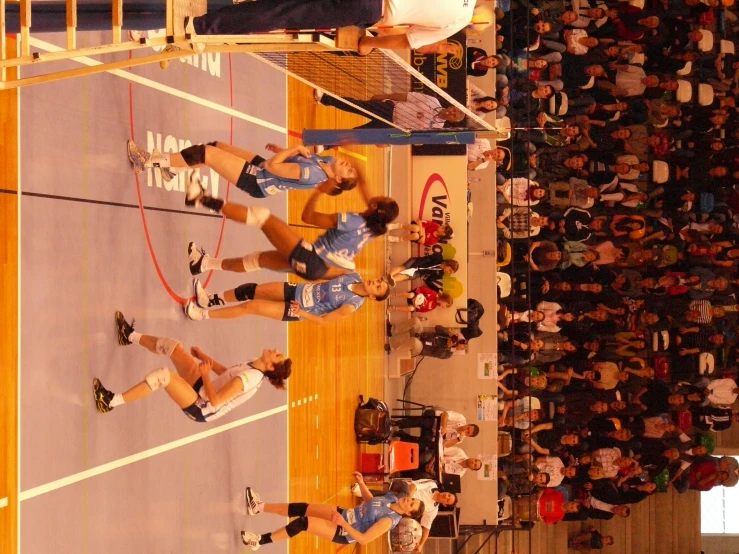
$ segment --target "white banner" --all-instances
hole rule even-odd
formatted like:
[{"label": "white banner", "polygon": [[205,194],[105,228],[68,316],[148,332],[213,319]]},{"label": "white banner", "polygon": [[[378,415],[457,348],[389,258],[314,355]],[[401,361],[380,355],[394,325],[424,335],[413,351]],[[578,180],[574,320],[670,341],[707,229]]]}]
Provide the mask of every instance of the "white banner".
[{"label": "white banner", "polygon": [[498,375],[497,354],[493,353],[478,353],[478,368],[477,375],[478,379],[497,379]]},{"label": "white banner", "polygon": [[456,309],[467,307],[467,156],[412,156],[412,171],[411,212],[414,220],[436,221],[437,223],[450,225],[454,232],[453,237],[434,246],[413,245],[411,256],[422,256],[441,250],[445,259],[455,259],[459,264],[459,270],[453,275],[446,275],[442,281],[443,291],[451,296],[455,301],[451,308],[438,308],[423,315],[428,318],[424,326],[443,325],[449,327],[461,327],[455,320]]},{"label": "white banner", "polygon": [[481,454],[478,456],[482,463],[482,467],[477,473],[478,480],[497,480],[498,468],[498,459],[497,455]]},{"label": "white banner", "polygon": [[477,395],[477,421],[497,421],[498,417],[498,404],[497,395]]}]

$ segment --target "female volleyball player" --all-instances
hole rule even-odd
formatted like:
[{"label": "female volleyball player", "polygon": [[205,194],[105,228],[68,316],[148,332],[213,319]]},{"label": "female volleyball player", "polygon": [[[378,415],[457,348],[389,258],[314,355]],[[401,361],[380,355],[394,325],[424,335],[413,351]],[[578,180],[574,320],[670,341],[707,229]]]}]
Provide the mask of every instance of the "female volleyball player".
[{"label": "female volleyball player", "polygon": [[164,179],[168,181],[174,176],[170,168],[188,168],[209,167],[252,197],[263,198],[291,189],[309,190],[326,181],[333,183],[332,194],[336,195],[355,188],[358,178],[358,172],[350,163],[326,156],[315,156],[302,145],[284,149],[272,144],[267,144],[267,149],[277,153],[267,160],[249,151],[237,148],[221,142],[193,145],[178,153],[164,154],[155,149],[150,154],[137,146],[133,141],[128,140],[128,157],[138,172],[148,168],[159,168]]},{"label": "female volleyball player", "polygon": [[364,502],[353,509],[342,509],[333,505],[300,503],[278,504],[264,503],[250,487],[246,487],[245,496],[247,510],[250,516],[265,512],[295,518],[285,527],[273,532],[259,535],[242,530],[242,541],[253,550],[258,550],[262,545],[289,539],[304,531],[320,538],[340,544],[351,544],[356,543],[364,545],[382,536],[396,526],[404,515],[419,520],[423,514],[425,506],[419,499],[399,498],[392,491],[380,497],[374,497],[367,488],[360,474],[354,473],[355,477],[360,488]]},{"label": "female volleyball player", "polygon": [[369,240],[387,233],[387,225],[396,219],[400,210],[392,198],[380,196],[367,199],[368,208],[360,213],[321,213],[316,210],[316,205],[322,194],[331,192],[336,186],[327,181],[319,185],[313,192],[302,213],[302,221],[328,230],[313,243],[309,243],[285,222],[272,215],[268,209],[261,206],[244,206],[206,195],[202,185],[192,178],[186,192],[186,204],[208,208],[222,214],[229,219],[260,228],[276,250],[264,252],[254,252],[241,258],[221,259],[211,258],[193,243],[189,243],[188,252],[192,276],[210,270],[222,270],[242,273],[264,268],[276,271],[290,270],[308,281],[330,279],[355,271],[354,259]]},{"label": "female volleyball player", "polygon": [[[365,298],[381,301],[386,299],[390,291],[388,283],[382,279],[364,281],[357,273],[350,273],[322,283],[300,283],[276,282],[259,284],[247,283],[219,294],[210,295],[202,286],[199,280],[195,280],[195,302],[189,301],[185,310],[189,318],[194,320],[211,319],[230,319],[250,315],[256,315],[284,321],[296,321],[305,320],[322,325],[334,322],[355,312],[363,305]],[[226,303],[241,302],[236,306],[212,310],[204,309]]]},{"label": "female volleyball player", "polygon": [[[126,392],[117,394],[107,390],[96,377],[93,382],[93,391],[97,409],[101,413],[106,413],[118,406],[145,398],[162,386],[170,397],[188,417],[197,422],[206,422],[219,418],[250,399],[258,390],[266,378],[277,389],[283,389],[285,381],[290,377],[292,361],[276,350],[265,350],[258,359],[228,368],[217,362],[196,347],[192,347],[189,355],[178,341],[168,338],[143,335],[134,331],[133,326],[128,323],[121,312],[116,312],[116,323],[118,331],[118,340],[121,345],[138,344],[152,352],[169,357],[175,366],[177,374],[166,368],[160,368],[153,371],[141,382]],[[211,370],[219,376],[211,381]]]}]

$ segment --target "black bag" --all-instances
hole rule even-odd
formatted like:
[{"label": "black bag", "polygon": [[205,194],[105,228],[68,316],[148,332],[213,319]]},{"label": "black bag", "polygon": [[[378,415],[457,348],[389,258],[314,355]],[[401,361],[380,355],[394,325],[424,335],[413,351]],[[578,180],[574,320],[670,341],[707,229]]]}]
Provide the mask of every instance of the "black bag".
[{"label": "black bag", "polygon": [[480,337],[483,333],[479,326],[479,322],[475,322],[474,324],[468,324],[466,328],[461,328],[461,333],[468,342],[472,339]]},{"label": "black bag", "polygon": [[460,324],[476,324],[484,314],[484,308],[480,302],[472,298],[468,298],[467,303],[467,309],[457,309],[455,317],[455,321]]},{"label": "black bag", "polygon": [[360,395],[359,400],[360,405],[355,412],[354,428],[357,442],[373,445],[384,443],[388,440],[391,434],[391,418],[387,405],[382,401],[371,397],[366,403],[363,403],[364,399]]}]

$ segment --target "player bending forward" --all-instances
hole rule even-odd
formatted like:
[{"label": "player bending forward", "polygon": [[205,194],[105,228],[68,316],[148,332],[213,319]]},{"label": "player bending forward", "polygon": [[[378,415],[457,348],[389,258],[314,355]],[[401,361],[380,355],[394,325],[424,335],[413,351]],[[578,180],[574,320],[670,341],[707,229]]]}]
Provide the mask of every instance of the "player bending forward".
[{"label": "player bending forward", "polygon": [[[206,422],[219,418],[250,399],[255,394],[266,378],[275,388],[283,389],[285,382],[291,374],[292,361],[276,350],[264,350],[259,358],[229,368],[213,360],[197,347],[192,347],[189,355],[178,340],[169,338],[144,335],[134,331],[133,326],[127,322],[121,312],[116,312],[119,345],[138,344],[153,353],[170,357],[178,373],[162,367],[149,373],[144,380],[126,392],[117,394],[105,388],[97,377],[93,382],[93,391],[97,409],[101,413],[106,413],[121,405],[145,398],[161,387],[190,419],[199,422]],[[211,381],[211,371],[217,374],[217,378]]]},{"label": "player bending forward", "polygon": [[404,515],[419,520],[424,511],[424,505],[419,499],[405,498],[399,499],[395,494],[390,492],[380,497],[374,497],[361,478],[357,478],[364,502],[353,509],[343,509],[332,505],[300,503],[278,504],[269,504],[261,501],[259,496],[248,486],[245,492],[247,511],[251,516],[264,512],[295,518],[287,526],[270,533],[259,535],[242,530],[242,541],[253,550],[257,550],[262,545],[289,539],[305,531],[322,539],[341,544],[351,544],[356,543],[364,545],[382,536],[396,526]]}]

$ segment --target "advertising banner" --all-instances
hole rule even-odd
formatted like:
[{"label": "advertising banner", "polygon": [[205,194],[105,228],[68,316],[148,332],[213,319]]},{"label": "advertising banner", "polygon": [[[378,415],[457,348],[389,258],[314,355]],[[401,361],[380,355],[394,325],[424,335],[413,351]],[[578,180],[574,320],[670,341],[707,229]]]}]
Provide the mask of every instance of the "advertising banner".
[{"label": "advertising banner", "polygon": [[[467,103],[467,90],[466,79],[467,75],[466,60],[466,38],[463,32],[459,32],[447,39],[451,43],[457,44],[461,55],[443,54],[426,54],[413,50],[411,57],[411,66],[463,105]],[[419,143],[412,150],[414,155],[435,155],[444,156],[466,154],[466,146],[449,144],[445,145],[423,145]],[[420,81],[412,80],[412,91],[428,94],[435,94]],[[446,101],[441,100],[445,106]]]},{"label": "advertising banner", "polygon": [[410,255],[421,256],[441,251],[444,259],[455,259],[459,264],[459,269],[454,275],[446,275],[437,285],[455,301],[451,308],[438,308],[422,315],[427,318],[424,327],[439,325],[450,327],[461,327],[455,320],[456,309],[467,307],[467,207],[466,156],[412,156],[412,168],[411,213],[415,221],[433,221],[451,226],[454,232],[452,238],[443,240],[433,246],[413,244]]}]

